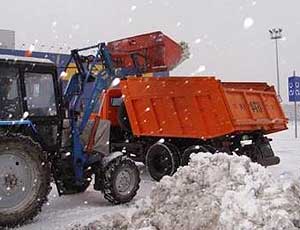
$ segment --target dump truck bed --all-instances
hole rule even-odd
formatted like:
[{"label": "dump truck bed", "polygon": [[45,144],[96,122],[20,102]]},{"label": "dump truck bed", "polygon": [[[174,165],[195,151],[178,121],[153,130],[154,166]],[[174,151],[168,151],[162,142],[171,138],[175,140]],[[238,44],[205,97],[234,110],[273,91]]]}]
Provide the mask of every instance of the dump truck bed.
[{"label": "dump truck bed", "polygon": [[137,136],[153,136],[187,138],[196,138],[209,139],[235,133],[244,132],[262,131],[263,133],[267,134],[287,129],[287,120],[277,98],[274,88],[264,83],[223,83],[214,77],[169,77],[167,78],[131,78],[121,81],[121,88],[122,92],[125,97],[125,103],[133,134]]}]

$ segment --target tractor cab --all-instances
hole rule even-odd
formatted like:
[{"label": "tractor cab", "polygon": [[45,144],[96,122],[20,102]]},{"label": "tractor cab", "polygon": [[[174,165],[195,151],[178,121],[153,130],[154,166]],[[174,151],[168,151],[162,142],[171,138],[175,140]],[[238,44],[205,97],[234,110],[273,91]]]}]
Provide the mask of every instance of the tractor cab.
[{"label": "tractor cab", "polygon": [[[24,119],[24,115],[34,124],[39,138],[44,148],[50,152],[56,150],[58,133],[61,128],[60,106],[61,102],[61,91],[58,84],[56,68],[55,64],[48,60],[28,57],[24,57],[5,55],[0,55],[0,120],[3,121],[17,120]],[[22,129],[25,127],[17,127]]]}]

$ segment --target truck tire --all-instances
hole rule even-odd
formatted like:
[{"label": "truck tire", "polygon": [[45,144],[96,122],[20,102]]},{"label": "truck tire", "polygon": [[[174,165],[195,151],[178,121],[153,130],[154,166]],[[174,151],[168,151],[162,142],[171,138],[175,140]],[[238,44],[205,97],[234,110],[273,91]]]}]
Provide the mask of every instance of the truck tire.
[{"label": "truck tire", "polygon": [[103,190],[105,199],[114,204],[119,204],[126,203],[132,200],[136,195],[139,188],[140,178],[139,170],[133,161],[125,156],[120,156],[108,163],[108,165],[104,168],[103,179]]},{"label": "truck tire", "polygon": [[147,152],[145,161],[147,170],[152,178],[157,181],[160,181],[163,176],[167,175],[172,176],[180,165],[180,157],[178,148],[176,146],[169,143],[156,143],[149,148]]},{"label": "truck tire", "polygon": [[188,165],[188,162],[189,164],[191,154],[195,153],[196,154],[202,152],[209,152],[209,151],[206,147],[202,146],[195,145],[197,146],[191,146],[186,149],[185,150],[182,155],[182,159],[181,163],[183,167],[184,166]]},{"label": "truck tire", "polygon": [[0,206],[0,227],[12,227],[23,224],[29,220],[33,219],[41,210],[42,206],[47,200],[47,196],[51,189],[50,184],[50,167],[46,155],[42,150],[40,146],[30,138],[17,134],[12,135],[0,135],[0,195],[1,199]]},{"label": "truck tire", "polygon": [[242,155],[246,155],[250,158],[252,162],[255,162],[265,167],[279,164],[280,162],[280,158],[276,156],[275,155],[270,144],[269,139],[263,136],[261,137],[254,142],[256,143],[251,145],[243,147],[243,151]]},{"label": "truck tire", "polygon": [[122,101],[119,107],[118,112],[118,122],[122,130],[128,132],[132,132],[132,131],[128,115],[124,101]]}]

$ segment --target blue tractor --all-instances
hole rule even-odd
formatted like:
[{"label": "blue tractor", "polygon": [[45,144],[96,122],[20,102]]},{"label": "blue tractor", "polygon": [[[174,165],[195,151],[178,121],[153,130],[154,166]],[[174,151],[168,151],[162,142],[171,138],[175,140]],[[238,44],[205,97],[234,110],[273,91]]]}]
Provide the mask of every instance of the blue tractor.
[{"label": "blue tractor", "polygon": [[[90,152],[86,151],[86,140],[85,136],[89,134],[89,118],[95,107],[100,106],[98,98],[102,91],[111,86],[114,80],[132,74],[140,74],[141,70],[136,66],[128,68],[115,68],[105,42],[95,46],[73,50],[71,54],[71,59],[76,65],[77,73],[70,78],[66,88],[62,90],[56,67],[51,61],[40,59],[0,55],[0,227],[11,227],[23,224],[37,215],[46,201],[50,188],[51,179],[55,182],[59,195],[73,194],[85,191],[94,177],[94,189],[103,192],[106,199],[115,205],[131,201],[139,188],[140,177],[138,169],[134,162],[119,152],[110,152],[109,139],[106,134],[108,125],[104,121],[99,123],[98,148]],[[89,86],[89,97],[82,104],[82,96],[86,93],[87,85],[93,85],[92,90]],[[81,55],[91,49],[95,51],[92,55]]]}]

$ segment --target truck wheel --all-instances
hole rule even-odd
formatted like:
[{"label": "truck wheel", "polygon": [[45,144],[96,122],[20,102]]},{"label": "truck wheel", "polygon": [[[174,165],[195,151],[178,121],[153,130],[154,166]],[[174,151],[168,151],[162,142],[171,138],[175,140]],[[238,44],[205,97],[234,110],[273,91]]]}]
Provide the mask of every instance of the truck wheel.
[{"label": "truck wheel", "polygon": [[50,168],[46,158],[46,154],[42,150],[39,144],[33,142],[31,138],[17,134],[8,136],[6,135],[0,135],[0,198],[0,227],[12,227],[23,224],[27,221],[33,219],[41,210],[42,205],[47,201],[47,196],[50,191]]},{"label": "truck wheel", "polygon": [[196,154],[200,152],[210,152],[206,147],[202,146],[191,146],[189,147],[184,151],[182,155],[182,159],[181,164],[184,166],[188,165],[188,162],[189,164],[191,154],[195,153]]},{"label": "truck wheel", "polygon": [[139,170],[133,161],[128,158],[124,156],[120,156],[108,163],[104,170],[103,187],[104,197],[109,201],[114,204],[118,204],[125,203],[131,201],[136,194],[139,188],[140,178]]},{"label": "truck wheel", "polygon": [[127,132],[132,132],[131,126],[130,123],[128,116],[128,115],[124,101],[123,100],[119,107],[118,112],[118,122],[122,130],[126,131]]},{"label": "truck wheel", "polygon": [[146,155],[146,167],[150,175],[154,180],[159,181],[163,176],[168,175],[170,176],[174,174],[179,166],[180,166],[180,158],[179,151],[176,146],[168,143],[156,143],[150,147]]}]

